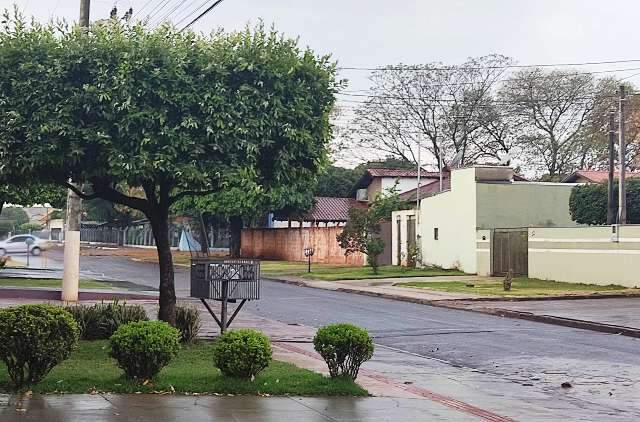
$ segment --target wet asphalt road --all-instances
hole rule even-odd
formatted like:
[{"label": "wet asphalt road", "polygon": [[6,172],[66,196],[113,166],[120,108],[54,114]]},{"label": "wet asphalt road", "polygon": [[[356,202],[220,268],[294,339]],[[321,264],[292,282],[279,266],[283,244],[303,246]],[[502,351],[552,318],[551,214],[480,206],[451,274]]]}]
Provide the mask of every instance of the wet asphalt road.
[{"label": "wet asphalt road", "polygon": [[[556,391],[563,382],[581,385],[583,389],[574,389],[572,400],[582,400],[630,412],[640,420],[640,403],[636,402],[640,394],[640,339],[449,309],[339,292],[300,287],[267,280],[262,282],[261,300],[248,303],[244,309],[258,315],[292,324],[302,324],[315,327],[334,322],[349,322],[367,328],[375,338],[374,342],[410,353],[446,361],[452,365],[470,368],[544,391]],[[156,264],[135,262],[123,257],[81,257],[81,268],[84,273],[108,274],[117,279],[157,287],[158,273]],[[180,266],[176,271],[176,289],[179,295],[188,296],[188,269]]]}]

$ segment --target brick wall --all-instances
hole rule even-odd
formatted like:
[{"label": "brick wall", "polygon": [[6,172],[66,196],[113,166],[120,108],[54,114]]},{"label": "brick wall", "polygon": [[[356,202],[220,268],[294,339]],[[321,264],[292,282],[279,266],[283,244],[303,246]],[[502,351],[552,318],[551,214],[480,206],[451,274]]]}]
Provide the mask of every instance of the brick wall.
[{"label": "brick wall", "polygon": [[308,246],[315,247],[315,252],[311,262],[334,264],[363,265],[365,261],[363,254],[355,253],[345,256],[344,251],[338,244],[335,236],[342,231],[342,227],[313,227],[306,228],[242,229],[241,252],[242,257],[276,260],[297,261],[306,261],[307,259],[304,255],[303,249]]}]

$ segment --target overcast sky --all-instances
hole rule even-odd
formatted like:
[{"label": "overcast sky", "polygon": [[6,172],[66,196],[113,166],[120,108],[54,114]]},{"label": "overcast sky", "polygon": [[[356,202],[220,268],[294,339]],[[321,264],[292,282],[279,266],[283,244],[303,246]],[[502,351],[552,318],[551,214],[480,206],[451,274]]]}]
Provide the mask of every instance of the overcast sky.
[{"label": "overcast sky", "polygon": [[[373,67],[399,63],[424,63],[438,61],[450,64],[462,63],[467,57],[498,53],[512,57],[521,64],[584,62],[639,59],[640,34],[635,23],[640,17],[640,2],[636,0],[421,0],[225,0],[194,26],[195,30],[208,32],[220,26],[227,30],[242,29],[248,21],[254,23],[261,18],[268,24],[274,23],[277,29],[291,36],[299,36],[302,44],[310,46],[319,53],[330,53],[343,67]],[[141,19],[155,10],[152,23],[179,5],[170,16],[175,24],[199,6],[214,0],[91,0],[91,20],[107,17],[113,5],[117,4],[121,14],[131,6]],[[1,8],[11,7],[14,2],[28,15],[34,15],[42,21],[57,16],[73,21],[78,19],[79,0],[0,0]],[[344,71],[342,76],[351,80],[349,89],[367,89],[367,72]],[[639,63],[580,67],[585,70],[602,70],[640,68]],[[640,72],[631,70],[618,73],[622,78]],[[640,75],[629,79],[640,85]]]}]

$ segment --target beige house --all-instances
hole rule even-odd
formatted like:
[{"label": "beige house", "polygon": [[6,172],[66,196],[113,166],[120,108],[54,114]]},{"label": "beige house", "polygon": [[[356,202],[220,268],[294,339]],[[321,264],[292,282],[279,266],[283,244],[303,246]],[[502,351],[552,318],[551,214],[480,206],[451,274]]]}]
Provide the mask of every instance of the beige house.
[{"label": "beige house", "polygon": [[[577,225],[571,219],[569,211],[569,198],[574,184],[515,181],[513,169],[499,166],[475,166],[452,170],[450,189],[421,199],[419,215],[413,210],[394,213],[392,218],[393,264],[398,265],[406,255],[409,242],[402,230],[411,231],[405,227],[415,224],[423,264],[440,266],[444,268],[457,268],[468,273],[477,273],[479,268],[491,267],[490,245],[491,237],[501,229],[519,229],[531,227],[573,227]],[[517,240],[519,234],[511,237]],[[526,273],[526,261],[523,265]]]}]

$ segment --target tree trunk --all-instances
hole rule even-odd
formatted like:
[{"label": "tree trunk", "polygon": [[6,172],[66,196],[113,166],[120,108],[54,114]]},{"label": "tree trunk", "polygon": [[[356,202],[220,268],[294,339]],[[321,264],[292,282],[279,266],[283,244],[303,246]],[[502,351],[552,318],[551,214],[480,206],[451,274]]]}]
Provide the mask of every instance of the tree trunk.
[{"label": "tree trunk", "polygon": [[241,253],[241,234],[243,226],[243,222],[241,217],[230,217],[230,256],[233,258],[239,258]]},{"label": "tree trunk", "polygon": [[160,307],[158,316],[160,320],[165,321],[175,327],[176,300],[174,278],[174,271],[169,237],[168,206],[166,210],[162,210],[149,218],[155,240],[158,257],[160,278],[159,289],[159,305]]}]

